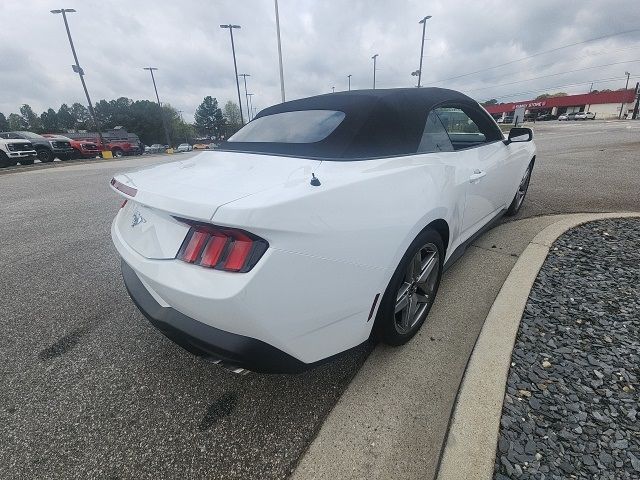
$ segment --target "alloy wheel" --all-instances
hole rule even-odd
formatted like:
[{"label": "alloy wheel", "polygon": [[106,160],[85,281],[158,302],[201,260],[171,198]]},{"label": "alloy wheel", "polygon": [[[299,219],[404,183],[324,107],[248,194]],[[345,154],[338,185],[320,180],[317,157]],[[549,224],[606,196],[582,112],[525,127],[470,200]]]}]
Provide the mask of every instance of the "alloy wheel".
[{"label": "alloy wheel", "polygon": [[423,316],[427,313],[435,295],[435,291],[440,268],[440,261],[438,248],[432,243],[427,243],[420,248],[407,265],[404,278],[396,296],[394,319],[395,329],[401,334],[407,334],[419,323]]}]

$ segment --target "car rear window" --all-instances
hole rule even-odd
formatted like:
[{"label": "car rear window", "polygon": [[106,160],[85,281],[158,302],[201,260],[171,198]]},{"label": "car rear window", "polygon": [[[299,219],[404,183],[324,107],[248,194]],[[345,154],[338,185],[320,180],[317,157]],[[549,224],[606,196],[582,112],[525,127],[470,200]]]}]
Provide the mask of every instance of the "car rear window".
[{"label": "car rear window", "polygon": [[321,141],[331,134],[345,118],[345,113],[340,111],[326,110],[300,110],[269,115],[257,118],[246,125],[227,141],[232,142],[253,142],[276,143],[312,143]]}]

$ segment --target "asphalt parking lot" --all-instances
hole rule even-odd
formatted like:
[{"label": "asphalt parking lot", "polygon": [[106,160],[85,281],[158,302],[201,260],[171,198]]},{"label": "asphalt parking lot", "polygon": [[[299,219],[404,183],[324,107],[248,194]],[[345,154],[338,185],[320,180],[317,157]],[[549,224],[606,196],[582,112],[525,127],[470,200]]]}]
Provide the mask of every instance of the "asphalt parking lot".
[{"label": "asphalt parking lot", "polygon": [[[316,370],[297,376],[234,375],[185,353],[155,331],[130,302],[119,276],[119,262],[109,236],[109,225],[121,202],[108,188],[108,181],[115,172],[168,160],[164,157],[142,157],[121,160],[68,163],[1,170],[0,193],[4,216],[0,232],[1,329],[0,412],[0,477],[5,478],[63,477],[68,478],[284,478],[293,469],[326,416],[367,357],[368,351],[361,349]],[[538,156],[527,200],[518,218],[565,212],[639,210],[640,206],[640,122],[593,122],[536,124]]]}]

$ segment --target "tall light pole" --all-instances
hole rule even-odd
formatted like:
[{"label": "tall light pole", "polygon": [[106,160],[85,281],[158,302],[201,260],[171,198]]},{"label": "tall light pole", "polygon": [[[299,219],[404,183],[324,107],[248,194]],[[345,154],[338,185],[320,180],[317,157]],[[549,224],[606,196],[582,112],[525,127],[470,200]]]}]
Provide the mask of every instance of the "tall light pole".
[{"label": "tall light pole", "polygon": [[[625,88],[625,93],[628,88],[629,80],[630,76],[630,72],[625,72],[626,78],[627,76]],[[624,100],[621,104],[619,116],[619,119],[621,119],[624,106]]]},{"label": "tall light pole", "polygon": [[[252,93],[247,93],[248,99],[249,97],[250,112],[253,113],[253,111],[252,98],[254,94]],[[251,121],[253,117],[253,115],[251,115],[249,119],[249,121]]]},{"label": "tall light pole", "polygon": [[243,77],[244,83],[245,94],[247,111],[248,117],[248,121],[251,121],[251,113],[249,107],[249,97],[247,93],[247,87],[246,78],[250,76],[251,75],[247,74],[242,73],[244,74],[239,74],[240,77]]},{"label": "tall light pole", "polygon": [[279,67],[281,90],[281,94],[282,102],[285,103],[285,88],[284,84],[283,63],[282,58],[281,39],[280,30],[279,17],[278,0],[274,0],[275,4],[275,15],[276,19],[277,39],[278,47],[279,63]]},{"label": "tall light pole", "polygon": [[70,32],[68,22],[66,17],[66,13],[75,13],[76,9],[58,9],[50,11],[53,14],[62,14],[63,19],[71,48],[75,63],[72,67],[73,71],[79,75],[88,104],[88,108],[94,122],[97,130],[101,148],[102,150],[106,150],[106,146],[103,139],[100,124],[94,110],[86,84],[84,78],[84,72],[80,65]]},{"label": "tall light pole", "polygon": [[[181,110],[177,110],[178,115],[179,114],[181,122],[183,126],[186,126],[183,116],[183,111]],[[187,132],[186,127],[184,131],[185,137],[185,143],[189,143],[188,140]]]},{"label": "tall light pole", "polygon": [[423,61],[424,49],[424,45],[426,25],[426,20],[432,18],[430,15],[425,17],[421,20],[418,22],[423,25],[422,34],[422,39],[420,57],[419,65],[418,82],[417,87],[420,88],[421,86],[421,80]]},{"label": "tall light pole", "polygon": [[237,66],[236,59],[234,42],[233,33],[233,29],[238,29],[242,28],[238,25],[226,24],[228,25],[220,25],[220,28],[228,28],[230,33],[231,42],[232,50],[234,65],[235,75],[237,87],[237,92],[240,110],[241,118],[241,124],[244,125],[244,121],[241,104],[241,97],[239,83]]},{"label": "tall light pole", "polygon": [[167,125],[163,110],[162,109],[162,105],[160,101],[155,80],[154,74],[154,70],[159,70],[155,67],[143,67],[144,70],[150,71],[151,76],[155,92],[158,105],[159,105],[161,118],[165,132],[168,148],[172,148],[171,146],[171,142]]},{"label": "tall light pole", "polygon": [[376,63],[377,57],[380,55],[376,54],[371,57],[373,60],[373,89],[377,88],[376,87]]},{"label": "tall light pole", "polygon": [[335,86],[332,86],[332,93],[335,93]]},{"label": "tall light pole", "polygon": [[351,89],[351,79],[352,75],[350,74],[346,77],[348,77],[348,91],[352,90]]}]

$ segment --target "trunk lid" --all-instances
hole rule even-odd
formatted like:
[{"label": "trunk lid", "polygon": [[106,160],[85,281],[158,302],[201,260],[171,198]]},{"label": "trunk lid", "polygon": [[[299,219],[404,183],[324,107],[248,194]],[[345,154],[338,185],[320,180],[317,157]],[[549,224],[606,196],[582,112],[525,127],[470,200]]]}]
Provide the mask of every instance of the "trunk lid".
[{"label": "trunk lid", "polygon": [[[316,160],[232,152],[204,152],[189,159],[155,166],[129,173],[116,175],[114,179],[127,187],[136,189],[135,194],[126,195],[130,200],[120,212],[115,224],[123,240],[138,253],[149,259],[174,258],[190,227],[174,217],[181,217],[209,223],[220,206],[262,191],[311,181],[311,174],[321,162]],[[122,188],[117,192],[123,194]]]}]

